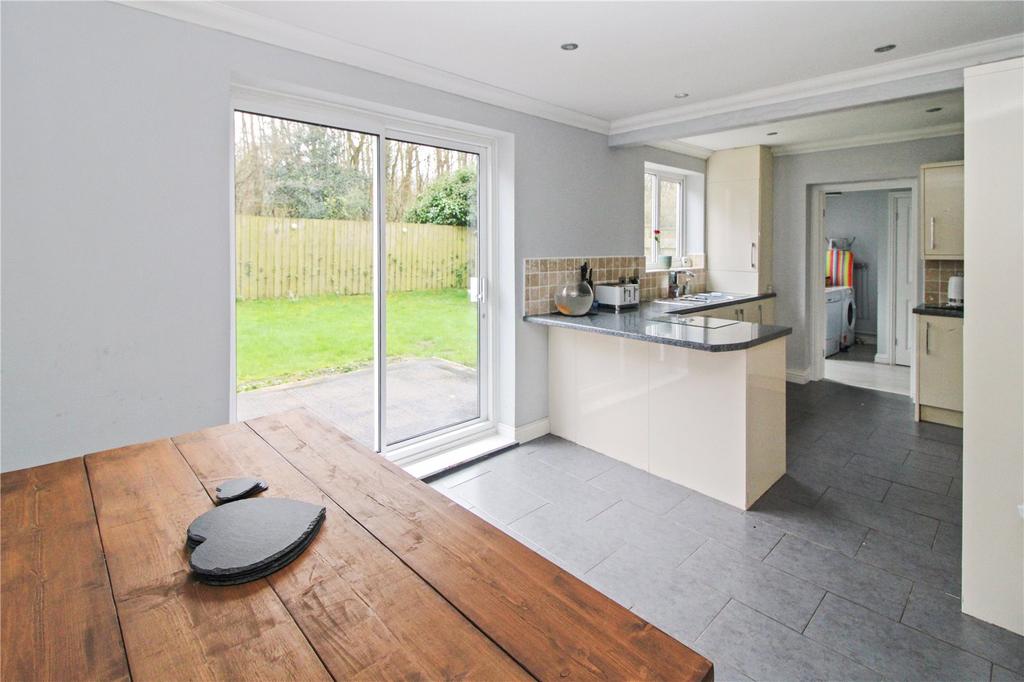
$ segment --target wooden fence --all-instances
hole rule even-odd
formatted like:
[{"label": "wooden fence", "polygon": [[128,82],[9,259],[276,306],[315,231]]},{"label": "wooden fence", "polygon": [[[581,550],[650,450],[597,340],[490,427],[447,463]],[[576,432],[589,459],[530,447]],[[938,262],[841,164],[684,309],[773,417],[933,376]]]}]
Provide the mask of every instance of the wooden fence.
[{"label": "wooden fence", "polygon": [[[241,215],[236,217],[236,297],[241,300],[303,297],[329,294],[346,295],[372,293],[372,227],[371,222],[280,218]],[[389,291],[401,291],[468,287],[468,278],[474,264],[476,247],[476,234],[465,227],[411,223],[388,223],[387,228],[387,286]]]}]

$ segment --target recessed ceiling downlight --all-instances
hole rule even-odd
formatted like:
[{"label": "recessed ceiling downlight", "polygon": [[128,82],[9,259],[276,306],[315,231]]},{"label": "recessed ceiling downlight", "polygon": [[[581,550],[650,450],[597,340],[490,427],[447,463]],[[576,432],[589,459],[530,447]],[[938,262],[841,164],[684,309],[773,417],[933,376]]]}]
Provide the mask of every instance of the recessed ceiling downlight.
[{"label": "recessed ceiling downlight", "polygon": [[679,92],[674,94],[674,98],[679,99],[684,99],[688,97],[689,97],[689,93],[685,92]]},{"label": "recessed ceiling downlight", "polygon": [[926,113],[935,113],[940,111],[944,108],[942,107],[933,107],[926,109]]},{"label": "recessed ceiling downlight", "polygon": [[768,136],[773,136],[778,135],[778,131],[772,131],[765,134]]},{"label": "recessed ceiling downlight", "polygon": [[561,45],[561,49],[567,51],[573,51],[578,49],[579,45],[577,43],[569,42]]},{"label": "recessed ceiling downlight", "polygon": [[887,44],[875,48],[873,52],[879,53],[883,53],[888,52],[896,48],[896,44]]}]

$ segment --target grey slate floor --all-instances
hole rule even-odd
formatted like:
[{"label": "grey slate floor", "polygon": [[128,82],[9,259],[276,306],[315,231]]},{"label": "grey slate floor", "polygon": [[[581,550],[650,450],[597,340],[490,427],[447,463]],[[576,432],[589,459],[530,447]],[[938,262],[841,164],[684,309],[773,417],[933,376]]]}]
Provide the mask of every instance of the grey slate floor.
[{"label": "grey slate floor", "polygon": [[788,473],[749,512],[743,512],[554,436],[547,436],[430,481],[434,487],[715,662],[717,680],[1024,680],[1024,638],[960,613],[961,431],[912,421],[912,403],[905,397],[820,381],[804,386],[788,384]]}]

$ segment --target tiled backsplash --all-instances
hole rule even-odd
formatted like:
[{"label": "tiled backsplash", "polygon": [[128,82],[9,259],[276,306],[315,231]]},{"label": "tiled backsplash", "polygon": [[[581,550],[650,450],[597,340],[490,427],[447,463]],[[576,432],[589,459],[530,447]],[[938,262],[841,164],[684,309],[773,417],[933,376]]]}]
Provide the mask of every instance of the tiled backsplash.
[{"label": "tiled backsplash", "polygon": [[[525,260],[524,275],[524,313],[528,315],[555,313],[554,297],[556,292],[567,283],[579,281],[581,265],[586,261],[593,270],[593,280],[595,284],[619,281],[623,278],[640,277],[641,300],[646,301],[667,296],[669,277],[667,272],[645,272],[645,260],[643,256],[616,256],[612,257],[534,258]],[[703,270],[694,270],[691,290],[695,292],[704,291],[705,275]]]},{"label": "tiled backsplash", "polygon": [[964,273],[964,262],[951,260],[928,260],[924,262],[925,280],[925,304],[942,304],[947,302],[948,280],[952,276]]}]

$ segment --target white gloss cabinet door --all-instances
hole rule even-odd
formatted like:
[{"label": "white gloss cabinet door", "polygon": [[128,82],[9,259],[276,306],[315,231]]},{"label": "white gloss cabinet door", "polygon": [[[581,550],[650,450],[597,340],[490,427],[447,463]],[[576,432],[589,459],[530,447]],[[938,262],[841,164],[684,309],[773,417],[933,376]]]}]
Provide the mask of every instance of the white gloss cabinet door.
[{"label": "white gloss cabinet door", "polygon": [[577,343],[575,356],[578,418],[576,442],[583,446],[598,450],[618,460],[644,470],[648,470],[648,451],[649,435],[645,429],[636,427],[647,422],[647,394],[648,380],[647,347],[652,344],[606,335],[590,334],[584,343]]},{"label": "white gloss cabinet door", "polygon": [[650,473],[674,481],[742,509],[746,509],[746,353],[713,353],[689,350],[661,344],[648,344],[650,367],[650,415],[647,423],[651,437]]}]

